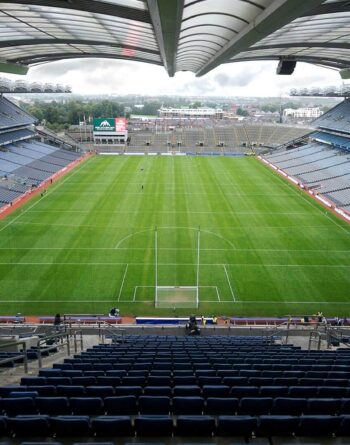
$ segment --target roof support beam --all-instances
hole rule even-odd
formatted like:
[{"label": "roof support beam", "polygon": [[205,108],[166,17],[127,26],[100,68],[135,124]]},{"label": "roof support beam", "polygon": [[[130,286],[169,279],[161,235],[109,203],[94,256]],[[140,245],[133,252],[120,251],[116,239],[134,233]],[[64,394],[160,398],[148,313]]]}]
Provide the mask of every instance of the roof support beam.
[{"label": "roof support beam", "polygon": [[[149,14],[147,10],[137,9],[110,3],[109,2],[89,0],[70,0],[66,1],[60,0],[11,0],[12,4],[38,5],[47,8],[53,7],[56,8],[67,9],[91,12],[92,13],[101,14],[133,20],[146,23],[150,22]],[[2,7],[2,3],[10,3],[7,1],[0,1],[0,11]]]},{"label": "roof support beam", "polygon": [[212,58],[195,74],[201,76],[207,73],[222,63],[242,52],[246,51],[250,47],[282,27],[321,4],[324,0],[276,0],[257,17],[252,23],[248,25],[232,39]]},{"label": "roof support beam", "polygon": [[173,77],[176,71],[176,57],[181,26],[184,4],[184,0],[147,0],[148,7],[161,55],[165,67],[170,77]]}]

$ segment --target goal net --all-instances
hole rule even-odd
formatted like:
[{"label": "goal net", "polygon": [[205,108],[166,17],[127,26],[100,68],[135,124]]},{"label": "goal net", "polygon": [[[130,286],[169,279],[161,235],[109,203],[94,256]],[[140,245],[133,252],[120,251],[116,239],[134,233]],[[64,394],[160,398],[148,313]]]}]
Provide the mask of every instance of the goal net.
[{"label": "goal net", "polygon": [[155,308],[198,308],[199,302],[199,264],[200,242],[200,230],[198,230],[197,241],[197,253],[196,276],[196,283],[193,285],[173,286],[175,285],[158,285],[158,233],[156,227],[155,232]]}]

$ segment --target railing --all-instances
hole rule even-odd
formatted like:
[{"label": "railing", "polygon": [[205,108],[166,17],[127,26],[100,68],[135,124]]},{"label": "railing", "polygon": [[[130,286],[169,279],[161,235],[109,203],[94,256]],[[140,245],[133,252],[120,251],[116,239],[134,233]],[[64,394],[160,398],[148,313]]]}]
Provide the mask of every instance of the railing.
[{"label": "railing", "polygon": [[350,336],[348,331],[343,332],[344,327],[339,327],[329,326],[326,332],[327,346],[328,349],[331,345],[332,341],[335,340],[342,344],[344,346],[348,348],[350,348],[350,346],[349,342],[344,340],[342,336],[346,333],[346,339],[349,340]]},{"label": "railing", "polygon": [[0,365],[3,364],[9,363],[17,359],[22,359],[23,357],[24,370],[26,374],[28,371],[28,364],[27,351],[26,342],[24,341],[18,341],[16,342],[11,342],[5,343],[0,345],[0,349],[7,348],[18,347],[16,346],[22,345],[23,346],[22,350],[23,351],[18,353],[18,355],[14,355],[10,357],[6,358],[0,360]]},{"label": "railing", "polygon": [[80,350],[83,351],[83,335],[82,331],[72,331],[67,329],[63,332],[57,332],[47,336],[40,338],[37,343],[38,361],[38,367],[41,368],[42,366],[42,353],[52,350],[55,346],[49,344],[48,342],[56,343],[56,347],[65,346],[67,347],[67,355],[69,356],[71,353],[71,336],[73,339],[74,352],[77,353],[78,351],[78,343],[80,343]]},{"label": "railing", "polygon": [[320,350],[322,336],[320,332],[316,330],[310,332],[309,337],[308,349],[309,351],[311,350],[311,346],[313,342],[316,342],[317,350]]},{"label": "railing", "polygon": [[119,341],[124,342],[125,340],[124,336],[125,338],[126,331],[125,329],[118,327],[120,326],[111,325],[105,322],[100,322],[98,325],[98,332],[99,338],[101,338],[102,343],[105,343],[106,333],[110,335],[112,339],[112,343],[114,341]]},{"label": "railing", "polygon": [[[31,336],[37,332],[39,326],[38,325],[32,326],[25,326],[26,329],[30,329],[30,330],[22,332],[14,332],[20,330],[24,328],[24,326],[22,325],[14,324],[16,325],[4,326],[0,326],[0,337],[4,337],[16,335],[25,336]],[[5,331],[7,333],[1,333]]]}]

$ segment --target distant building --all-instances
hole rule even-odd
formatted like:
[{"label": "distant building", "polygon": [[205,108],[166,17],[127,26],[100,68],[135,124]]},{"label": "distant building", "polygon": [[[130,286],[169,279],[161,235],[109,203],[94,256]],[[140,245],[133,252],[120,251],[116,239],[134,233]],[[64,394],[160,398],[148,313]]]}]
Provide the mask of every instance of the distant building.
[{"label": "distant building", "polygon": [[167,108],[163,107],[158,110],[159,117],[164,118],[192,119],[199,119],[208,118],[223,119],[223,109],[205,108]]},{"label": "distant building", "polygon": [[283,114],[284,117],[303,118],[310,118],[315,119],[321,116],[323,113],[319,107],[307,107],[309,108],[288,109],[284,109]]}]

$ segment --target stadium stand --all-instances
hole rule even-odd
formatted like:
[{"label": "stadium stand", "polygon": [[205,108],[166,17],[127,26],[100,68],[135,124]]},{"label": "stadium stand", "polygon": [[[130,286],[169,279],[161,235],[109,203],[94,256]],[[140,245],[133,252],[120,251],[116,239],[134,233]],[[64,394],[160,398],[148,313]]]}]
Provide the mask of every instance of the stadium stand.
[{"label": "stadium stand", "polygon": [[313,122],[316,127],[323,129],[336,131],[342,133],[349,133],[350,119],[350,99],[346,99],[335,107]]},{"label": "stadium stand", "polygon": [[[309,139],[307,144],[294,148],[288,148],[286,146],[264,157],[270,162],[298,180],[304,185],[312,189],[318,194],[322,194],[336,205],[349,211],[350,197],[350,132],[348,127],[343,123],[350,120],[350,102],[348,99],[313,122],[319,127],[318,131],[312,132],[308,135]],[[341,130],[342,134],[334,133]],[[337,124],[342,121],[341,126]]]},{"label": "stadium stand", "polygon": [[125,335],[122,341],[108,345],[98,345],[48,368],[40,368],[38,376],[23,376],[19,385],[0,386],[0,434],[3,441],[9,438],[34,437],[46,440],[53,437],[61,439],[76,436],[97,440],[101,438],[158,436],[166,438],[199,436],[210,437],[232,436],[248,440],[254,437],[340,437],[349,436],[349,406],[350,394],[349,381],[350,349],[323,350],[304,350],[290,344],[280,345],[266,337],[213,335],[202,337],[147,335]]},{"label": "stadium stand", "polygon": [[43,181],[49,178],[72,162],[80,157],[79,153],[67,150],[57,145],[51,145],[41,142],[36,139],[36,132],[34,128],[36,120],[7,99],[2,96],[0,98],[0,206],[10,203],[27,191],[33,186],[37,186]]},{"label": "stadium stand", "polygon": [[[275,147],[288,142],[292,139],[300,137],[310,132],[310,129],[305,127],[293,127],[285,125],[249,124],[235,124],[230,121],[220,121],[219,123],[210,120],[206,121],[181,123],[181,127],[176,121],[173,130],[165,129],[159,130],[154,129],[133,131],[131,127],[129,134],[130,136],[130,143],[128,149],[129,151],[145,150],[148,144],[151,151],[177,150],[182,151],[213,152],[228,153],[237,151],[241,152],[243,147],[249,148],[270,147]],[[172,125],[169,123],[168,128]]]}]

